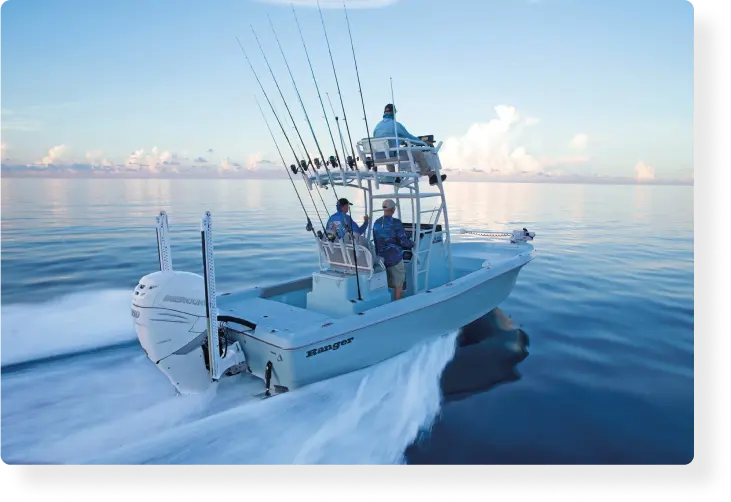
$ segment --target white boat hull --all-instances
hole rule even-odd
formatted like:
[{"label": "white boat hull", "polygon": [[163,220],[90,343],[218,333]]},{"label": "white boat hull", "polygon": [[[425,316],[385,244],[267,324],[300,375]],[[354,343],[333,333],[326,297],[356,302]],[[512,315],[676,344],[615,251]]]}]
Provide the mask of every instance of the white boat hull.
[{"label": "white boat hull", "polygon": [[520,268],[516,268],[481,282],[477,276],[469,278],[470,285],[451,284],[443,293],[434,289],[431,298],[407,298],[365,313],[357,321],[335,322],[319,330],[321,339],[298,347],[281,347],[258,338],[254,335],[244,335],[244,348],[252,373],[263,379],[267,360],[273,363],[272,382],[276,385],[292,389],[367,367],[395,356],[429,339],[452,332],[481,317],[495,308],[509,296],[516,282]]},{"label": "white boat hull", "polygon": [[[290,390],[364,368],[397,355],[427,340],[459,329],[494,309],[510,295],[520,271],[536,254],[531,244],[473,242],[453,245],[457,278],[438,287],[350,315],[335,317],[306,308],[308,292],[312,291],[312,276],[287,283],[217,296],[217,319],[225,324],[221,355],[226,367],[250,373],[266,381],[270,364],[269,384],[275,389]],[[132,309],[138,336],[150,359],[157,364],[181,393],[203,392],[211,382],[207,348],[205,344],[207,329],[202,276],[168,270],[145,276],[136,289]]]}]

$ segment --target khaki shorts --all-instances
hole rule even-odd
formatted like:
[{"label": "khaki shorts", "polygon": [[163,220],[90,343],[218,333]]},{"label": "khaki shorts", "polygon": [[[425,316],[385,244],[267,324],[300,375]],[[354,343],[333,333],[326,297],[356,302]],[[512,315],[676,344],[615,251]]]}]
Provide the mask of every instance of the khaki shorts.
[{"label": "khaki shorts", "polygon": [[401,261],[397,264],[386,268],[387,275],[388,288],[402,287],[404,284],[406,276],[404,263],[405,262]]}]

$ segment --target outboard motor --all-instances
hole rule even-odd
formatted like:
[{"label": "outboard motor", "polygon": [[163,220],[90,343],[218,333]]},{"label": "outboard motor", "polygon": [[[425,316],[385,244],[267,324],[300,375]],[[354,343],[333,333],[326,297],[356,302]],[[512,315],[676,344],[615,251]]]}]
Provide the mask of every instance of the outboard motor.
[{"label": "outboard motor", "polygon": [[171,252],[168,236],[168,219],[165,211],[160,211],[156,227],[160,271],[149,274],[140,279],[133,293],[131,312],[138,340],[149,358],[162,371],[181,394],[193,394],[205,391],[212,382],[248,369],[245,354],[239,340],[229,340],[227,328],[219,326],[216,302],[211,213],[207,211],[201,221],[201,234],[205,277],[192,273],[173,270]]},{"label": "outboard motor", "polygon": [[204,278],[199,275],[181,271],[166,270],[149,274],[141,278],[134,291],[131,311],[138,339],[147,355],[169,379],[182,395],[202,392],[212,383],[206,360],[207,327]]}]

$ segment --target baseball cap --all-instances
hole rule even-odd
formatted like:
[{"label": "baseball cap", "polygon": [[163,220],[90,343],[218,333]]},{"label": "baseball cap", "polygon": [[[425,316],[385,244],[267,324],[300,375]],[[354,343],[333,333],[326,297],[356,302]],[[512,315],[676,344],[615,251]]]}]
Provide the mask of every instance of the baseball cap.
[{"label": "baseball cap", "polygon": [[383,209],[394,209],[396,206],[395,202],[391,199],[387,199],[383,201],[382,206]]},{"label": "baseball cap", "polygon": [[350,205],[355,205],[346,198],[342,198],[338,200],[338,204],[342,206],[343,205],[347,204]]},{"label": "baseball cap", "polygon": [[384,109],[384,113],[389,113],[393,114],[395,112],[394,105],[389,103],[389,104],[386,105]]}]

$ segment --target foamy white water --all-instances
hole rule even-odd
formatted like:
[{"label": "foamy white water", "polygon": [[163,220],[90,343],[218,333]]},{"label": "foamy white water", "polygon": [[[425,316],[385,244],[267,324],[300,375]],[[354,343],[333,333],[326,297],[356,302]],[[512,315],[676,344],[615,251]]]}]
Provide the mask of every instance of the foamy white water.
[{"label": "foamy white water", "polygon": [[41,359],[45,357],[68,354],[116,344],[136,339],[130,312],[132,293],[127,290],[104,290],[93,293],[77,293],[68,295],[39,304],[13,304],[2,307],[1,366]]},{"label": "foamy white water", "polygon": [[[438,415],[441,404],[440,375],[454,354],[456,333],[446,335],[375,366],[262,401],[253,396],[263,390],[262,382],[244,374],[223,381],[204,396],[176,396],[168,381],[136,346],[86,353],[63,360],[34,364],[2,376],[2,458],[7,462],[99,463],[280,464],[294,463],[375,464],[404,462],[404,449],[423,431],[428,429]],[[6,332],[26,335],[10,342],[12,363],[56,354],[50,347],[69,352],[99,348],[135,337],[127,316],[128,296],[110,294],[74,295],[46,305],[12,305],[9,318],[3,308],[3,353],[6,346]],[[77,316],[77,327],[71,320],[85,310],[98,312],[98,323],[89,323]],[[48,349],[35,347],[50,337],[51,330],[54,337]],[[107,326],[101,321],[105,313],[113,321]],[[124,320],[115,317],[117,309],[124,311]],[[64,322],[52,323],[53,316],[61,316]]]}]

